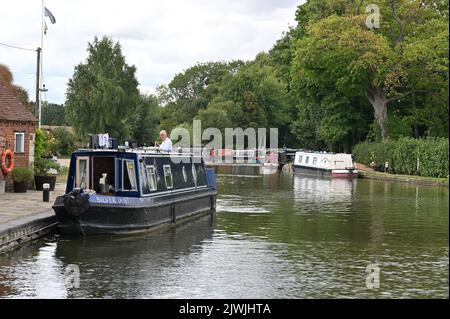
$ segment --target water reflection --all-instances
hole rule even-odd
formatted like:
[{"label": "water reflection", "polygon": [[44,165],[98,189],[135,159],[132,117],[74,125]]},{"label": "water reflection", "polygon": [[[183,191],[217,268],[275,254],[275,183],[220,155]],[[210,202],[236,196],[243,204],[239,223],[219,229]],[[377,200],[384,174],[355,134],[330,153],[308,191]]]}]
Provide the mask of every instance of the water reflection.
[{"label": "water reflection", "polygon": [[[225,170],[217,176],[219,192],[216,218],[206,217],[165,232],[131,236],[89,237],[82,239],[55,235],[26,246],[7,255],[0,256],[0,296],[11,298],[20,297],[177,298],[373,298],[448,297],[449,250],[448,245],[448,188],[388,183],[366,180],[326,179],[280,174],[263,174],[239,170],[232,174]],[[380,290],[370,290],[365,287],[366,266],[373,263],[379,265],[382,273]],[[80,289],[67,289],[65,285],[65,266],[75,264],[81,268]]]},{"label": "water reflection", "polygon": [[[21,256],[20,263],[16,263],[17,256],[11,259],[5,258],[0,260],[0,296],[4,295],[8,295],[12,297],[27,297],[50,298],[67,298],[67,291],[65,285],[65,265],[57,258],[55,258],[55,252],[57,244],[54,242],[48,242],[39,247],[36,256],[26,254]],[[31,253],[36,248],[33,244],[20,249],[24,252]]]},{"label": "water reflection", "polygon": [[353,195],[357,186],[357,179],[331,178],[323,178],[295,175],[293,178],[293,186],[294,196],[297,206],[299,209],[298,213],[324,212],[339,213],[348,213],[351,211],[353,200]]}]

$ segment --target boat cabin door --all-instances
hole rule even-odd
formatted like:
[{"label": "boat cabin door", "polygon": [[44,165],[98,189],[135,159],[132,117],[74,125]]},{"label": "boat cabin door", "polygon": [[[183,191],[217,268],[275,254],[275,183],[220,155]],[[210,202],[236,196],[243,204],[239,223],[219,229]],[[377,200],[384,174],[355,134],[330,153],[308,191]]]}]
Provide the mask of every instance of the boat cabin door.
[{"label": "boat cabin door", "polygon": [[77,157],[76,164],[75,186],[75,188],[90,189],[89,168],[89,157],[83,157],[85,156],[81,157]]}]

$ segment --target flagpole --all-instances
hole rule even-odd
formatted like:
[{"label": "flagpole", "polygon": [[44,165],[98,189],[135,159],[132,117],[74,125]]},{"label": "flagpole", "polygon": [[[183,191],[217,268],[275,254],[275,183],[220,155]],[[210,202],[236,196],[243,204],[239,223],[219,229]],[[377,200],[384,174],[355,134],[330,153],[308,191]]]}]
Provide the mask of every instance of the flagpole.
[{"label": "flagpole", "polygon": [[42,0],[41,15],[41,48],[40,71],[39,92],[38,96],[39,98],[37,102],[38,110],[39,128],[41,128],[41,113],[42,109],[41,100],[41,92],[43,80],[43,51],[44,47],[43,47],[44,27],[44,0]]}]

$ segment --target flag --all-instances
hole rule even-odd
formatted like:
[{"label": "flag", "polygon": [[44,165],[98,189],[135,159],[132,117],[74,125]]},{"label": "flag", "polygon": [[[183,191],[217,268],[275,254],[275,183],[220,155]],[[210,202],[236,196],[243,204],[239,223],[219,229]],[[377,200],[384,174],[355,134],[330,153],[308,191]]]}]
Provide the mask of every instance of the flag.
[{"label": "flag", "polygon": [[45,8],[45,16],[49,18],[52,24],[55,24],[56,22],[56,20],[53,14],[45,7],[44,10]]}]

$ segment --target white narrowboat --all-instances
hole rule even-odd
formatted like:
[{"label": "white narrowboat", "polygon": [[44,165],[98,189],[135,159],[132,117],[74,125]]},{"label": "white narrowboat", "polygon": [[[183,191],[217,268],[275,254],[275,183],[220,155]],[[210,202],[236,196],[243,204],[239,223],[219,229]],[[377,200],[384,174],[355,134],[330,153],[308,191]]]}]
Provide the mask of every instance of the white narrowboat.
[{"label": "white narrowboat", "polygon": [[345,177],[358,177],[358,172],[352,154],[319,152],[305,151],[297,151],[295,155],[294,164],[294,173],[304,174],[318,176]]}]

